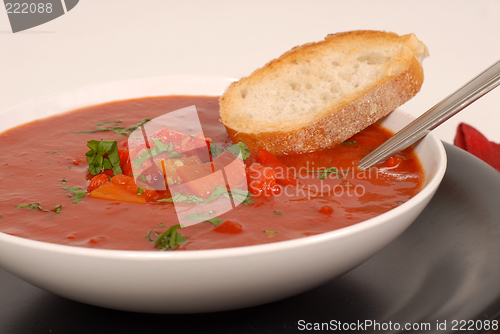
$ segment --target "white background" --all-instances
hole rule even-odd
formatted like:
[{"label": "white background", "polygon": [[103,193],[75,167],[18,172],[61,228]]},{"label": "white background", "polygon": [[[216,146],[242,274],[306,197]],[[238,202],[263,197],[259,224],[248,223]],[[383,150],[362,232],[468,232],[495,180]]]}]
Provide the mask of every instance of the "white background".
[{"label": "white background", "polygon": [[[36,97],[89,84],[123,79],[174,74],[196,74],[238,77],[244,76],[296,45],[323,39],[328,33],[362,29],[386,30],[402,34],[413,32],[429,47],[430,57],[424,61],[425,80],[421,92],[402,108],[417,117],[500,58],[500,0],[464,1],[425,0],[411,1],[394,0],[378,1],[228,1],[104,0],[80,0],[79,4],[68,13],[50,22],[16,34],[12,34],[5,9],[0,10],[0,109]],[[452,143],[458,122],[466,122],[474,126],[492,140],[500,143],[500,87],[487,95],[435,130],[440,138]]]}]

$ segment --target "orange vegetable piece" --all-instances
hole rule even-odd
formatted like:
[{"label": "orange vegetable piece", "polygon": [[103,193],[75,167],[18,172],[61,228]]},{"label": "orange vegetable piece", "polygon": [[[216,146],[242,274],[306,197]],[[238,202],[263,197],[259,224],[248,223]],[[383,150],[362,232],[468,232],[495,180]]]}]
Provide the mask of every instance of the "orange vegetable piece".
[{"label": "orange vegetable piece", "polygon": [[90,192],[89,197],[96,198],[118,201],[122,201],[136,203],[145,204],[146,200],[143,196],[136,194],[132,193],[124,186],[116,183],[110,182],[106,182],[96,189]]}]

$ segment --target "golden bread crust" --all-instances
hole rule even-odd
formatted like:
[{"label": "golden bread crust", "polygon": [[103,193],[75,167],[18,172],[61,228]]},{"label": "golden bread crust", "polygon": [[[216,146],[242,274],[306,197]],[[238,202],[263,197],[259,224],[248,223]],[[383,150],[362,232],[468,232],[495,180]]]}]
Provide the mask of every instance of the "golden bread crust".
[{"label": "golden bread crust", "polygon": [[[426,47],[412,35],[399,36],[393,33],[373,31],[355,31],[329,35],[321,42],[308,44],[296,47],[257,70],[250,76],[232,84],[220,98],[221,120],[233,142],[244,141],[250,148],[257,149],[263,148],[276,155],[303,153],[333,146],[342,142],[388,114],[417,94],[423,82],[423,70],[419,60],[427,55]],[[350,48],[356,48],[361,43],[366,43],[367,38],[373,43],[386,43],[401,44],[401,51],[397,60],[389,65],[380,79],[372,82],[359,93],[346,96],[338,103],[333,104],[299,119],[291,119],[277,126],[271,122],[261,121],[256,128],[252,123],[252,119],[237,118],[238,122],[230,119],[242,104],[236,97],[242,86],[256,85],[267,76],[275,75],[284,66],[290,66],[291,63],[309,61],[312,53],[323,53],[334,42],[335,47],[340,47],[350,53]],[[416,50],[404,45],[415,44],[421,50]]]}]

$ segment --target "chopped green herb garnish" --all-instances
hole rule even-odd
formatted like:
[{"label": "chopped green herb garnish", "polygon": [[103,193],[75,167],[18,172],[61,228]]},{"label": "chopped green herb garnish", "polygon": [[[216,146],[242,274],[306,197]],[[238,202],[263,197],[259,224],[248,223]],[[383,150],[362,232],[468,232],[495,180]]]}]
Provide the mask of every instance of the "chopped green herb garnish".
[{"label": "chopped green herb garnish", "polygon": [[153,241],[151,238],[151,234],[152,230],[153,229],[149,230],[146,236],[146,237],[150,242],[154,242]]},{"label": "chopped green herb garnish", "polygon": [[230,152],[239,158],[243,160],[245,160],[250,157],[251,153],[246,144],[242,142],[240,142],[227,148],[225,149]]},{"label": "chopped green herb garnish", "polygon": [[48,153],[53,154],[59,152],[59,151],[63,151],[65,149],[58,149],[60,150],[46,151],[46,153]]},{"label": "chopped green herb garnish", "polygon": [[213,225],[217,225],[215,226],[222,224],[223,222],[224,221],[218,218],[213,218],[205,220],[213,224]]},{"label": "chopped green herb garnish", "polygon": [[102,122],[95,125],[97,126],[101,126],[107,124],[115,124],[122,123],[122,121],[120,120],[115,120],[117,121],[112,121]]},{"label": "chopped green herb garnish", "polygon": [[[128,136],[134,131],[138,128],[146,123],[152,119],[150,118],[145,118],[134,126],[126,127],[119,127],[115,126],[111,127],[101,127],[97,129],[93,130],[80,131],[76,131],[73,133],[92,133],[106,131],[113,131],[118,134]],[[116,121],[114,122],[104,122],[96,124],[96,126],[101,126],[107,124],[117,123],[121,123],[121,121]]]},{"label": "chopped green herb garnish", "polygon": [[159,139],[152,139],[156,146],[141,153],[138,157],[134,159],[133,163],[135,168],[139,170],[142,164],[147,160],[159,154],[173,151],[174,147],[173,143],[170,140],[170,143],[168,147],[163,144]]},{"label": "chopped green herb garnish", "polygon": [[210,143],[210,153],[213,159],[214,158],[218,156],[223,153],[223,149],[218,147],[213,143]]},{"label": "chopped green herb garnish", "polygon": [[342,145],[354,145],[358,142],[354,141],[350,141],[352,142],[343,142]]},{"label": "chopped green herb garnish", "polygon": [[223,195],[229,198],[229,195],[227,190],[225,186],[221,185],[219,185],[214,189],[212,193],[205,201],[206,202],[211,202],[215,200],[221,196],[222,195]]},{"label": "chopped green herb garnish", "polygon": [[174,249],[178,247],[182,243],[188,240],[176,231],[178,229],[182,227],[178,224],[171,227],[159,236],[155,243],[155,247],[161,251],[165,251],[169,249]]},{"label": "chopped green herb garnish", "polygon": [[128,127],[127,127],[122,130],[114,131],[118,134],[123,135],[130,136],[131,133],[143,125],[151,120],[153,118],[146,118],[142,120],[135,125]]},{"label": "chopped green herb garnish", "polygon": [[160,222],[158,225],[159,226],[164,226],[164,224]]},{"label": "chopped green herb garnish", "polygon": [[243,190],[239,189],[233,189],[231,192],[231,196],[232,196],[234,200],[244,205],[247,205],[253,202],[251,198],[251,193],[248,191]]},{"label": "chopped green herb garnish", "polygon": [[142,195],[144,191],[144,189],[139,187],[138,186],[137,194]]},{"label": "chopped green herb garnish", "polygon": [[283,213],[279,211],[274,211],[273,213],[274,215],[283,216]]},{"label": "chopped green herb garnish", "polygon": [[145,176],[141,174],[137,175],[138,174],[134,174],[133,176],[139,178],[141,181],[146,182],[147,182],[147,180]]},{"label": "chopped green herb garnish", "polygon": [[41,208],[40,203],[36,202],[38,203],[34,203],[19,205],[15,207],[18,208],[26,208],[32,210],[39,210],[45,212],[49,212],[60,213],[62,208],[62,204],[58,205],[55,209],[51,210],[49,210]]},{"label": "chopped green herb garnish", "polygon": [[199,204],[205,201],[203,200],[205,199],[196,196],[194,195],[187,195],[180,193],[176,192],[171,198],[161,199],[157,200],[157,202],[179,202],[190,203]]},{"label": "chopped green herb garnish", "polygon": [[62,187],[62,189],[64,189],[74,193],[75,198],[73,202],[75,204],[82,200],[86,193],[86,191],[76,187]]},{"label": "chopped green herb garnish", "polygon": [[[95,140],[87,141],[87,145],[90,149],[86,154],[87,163],[89,164],[89,170],[90,174],[94,175],[98,174],[104,170],[108,169],[112,169],[114,175],[122,174],[120,163],[120,159],[118,151],[117,142],[115,141],[107,141],[103,140],[99,141]],[[105,154],[108,157],[104,157]]]},{"label": "chopped green herb garnish", "polygon": [[219,225],[223,223],[223,220],[222,220],[218,218],[211,218],[203,216],[197,213],[194,213],[187,216],[186,219],[198,221],[207,221],[213,224],[214,225]]},{"label": "chopped green herb garnish", "polygon": [[276,234],[279,232],[268,230],[264,230],[264,233],[269,234]]},{"label": "chopped green herb garnish", "polygon": [[251,195],[249,191],[239,189],[235,189],[231,191],[231,193],[228,192],[225,186],[220,185],[215,188],[210,196],[205,200],[201,198],[194,195],[188,195],[176,192],[171,198],[160,199],[156,202],[176,202],[193,203],[197,205],[206,202],[211,202],[215,200],[221,196],[228,198],[232,198],[239,203],[246,205],[252,202]]},{"label": "chopped green herb garnish", "polygon": [[[333,174],[337,176],[338,178],[342,178],[343,177],[341,173],[337,171],[338,170],[334,167],[330,167],[325,169],[316,171],[307,171],[310,173],[319,173],[319,174],[318,178],[324,180],[328,174]],[[353,172],[351,171],[345,171],[342,173],[346,174],[345,173]]]},{"label": "chopped green herb garnish", "polygon": [[60,181],[62,181],[62,184],[66,184],[66,182],[67,182],[65,178],[64,178]]},{"label": "chopped green herb garnish", "polygon": [[184,157],[180,154],[176,152],[170,152],[169,154],[169,158],[181,158]]}]

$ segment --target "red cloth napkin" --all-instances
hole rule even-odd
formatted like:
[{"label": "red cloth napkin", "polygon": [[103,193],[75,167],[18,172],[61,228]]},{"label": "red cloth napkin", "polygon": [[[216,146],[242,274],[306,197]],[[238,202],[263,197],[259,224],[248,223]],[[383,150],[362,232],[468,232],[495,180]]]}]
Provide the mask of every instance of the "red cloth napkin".
[{"label": "red cloth napkin", "polygon": [[454,145],[463,149],[481,159],[493,167],[500,172],[500,144],[489,141],[486,137],[473,127],[462,122],[458,127],[455,139],[454,140]]}]

